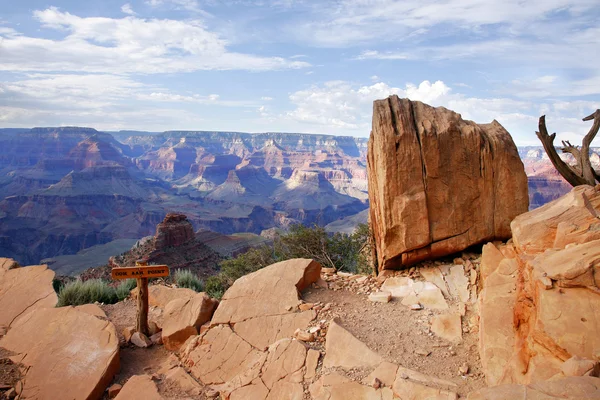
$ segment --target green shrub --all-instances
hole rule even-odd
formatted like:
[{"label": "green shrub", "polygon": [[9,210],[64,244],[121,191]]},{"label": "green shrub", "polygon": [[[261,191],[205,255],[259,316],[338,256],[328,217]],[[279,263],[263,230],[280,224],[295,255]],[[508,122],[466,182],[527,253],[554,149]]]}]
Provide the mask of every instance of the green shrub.
[{"label": "green shrub", "polygon": [[243,276],[256,271],[274,263],[280,260],[276,257],[272,248],[268,246],[263,246],[251,249],[235,258],[223,261],[221,264],[221,280],[226,288],[230,286],[238,279]]},{"label": "green shrub", "polygon": [[115,289],[109,286],[108,283],[100,279],[92,279],[84,282],[77,280],[69,283],[62,287],[58,295],[58,307],[73,305],[73,306],[98,302],[106,304],[112,304],[118,301],[117,295]]},{"label": "green shrub", "polygon": [[64,285],[64,284],[61,280],[57,279],[53,279],[52,283],[54,291],[58,294]]},{"label": "green shrub", "polygon": [[120,283],[116,289],[116,295],[118,299],[118,301],[122,301],[127,298],[129,297],[131,290],[135,288],[137,284],[137,283],[136,279],[128,279],[120,282]]},{"label": "green shrub", "polygon": [[226,287],[223,281],[222,274],[217,274],[219,275],[212,276],[207,279],[205,285],[205,291],[210,297],[215,298],[220,300],[225,293]]},{"label": "green shrub", "polygon": [[178,287],[187,288],[191,289],[197,292],[203,291],[204,287],[203,283],[192,271],[188,270],[177,270],[174,275],[174,279]]}]

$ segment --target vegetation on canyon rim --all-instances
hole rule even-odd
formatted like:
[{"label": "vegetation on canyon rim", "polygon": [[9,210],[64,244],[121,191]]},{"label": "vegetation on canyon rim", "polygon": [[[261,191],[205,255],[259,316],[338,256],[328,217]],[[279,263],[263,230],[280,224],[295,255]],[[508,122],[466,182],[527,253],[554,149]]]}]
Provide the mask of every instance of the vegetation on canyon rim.
[{"label": "vegetation on canyon rim", "polygon": [[[239,278],[277,262],[295,258],[308,258],[313,259],[325,267],[355,273],[371,273],[370,258],[370,231],[367,224],[360,224],[353,234],[336,233],[330,234],[322,227],[316,225],[309,227],[298,224],[290,227],[289,231],[278,235],[274,240],[273,245],[254,248],[233,258],[223,261],[218,274],[210,277],[204,282],[190,270],[184,269],[175,271],[172,278],[174,283],[179,287],[192,289],[198,292],[205,291],[209,296],[220,299],[228,288]],[[132,279],[123,281],[117,287],[113,287],[107,282],[100,279],[92,279],[85,281],[77,280],[70,282],[63,286],[56,287],[59,299],[57,306],[78,305],[96,302],[110,304],[126,299],[137,283]]]}]

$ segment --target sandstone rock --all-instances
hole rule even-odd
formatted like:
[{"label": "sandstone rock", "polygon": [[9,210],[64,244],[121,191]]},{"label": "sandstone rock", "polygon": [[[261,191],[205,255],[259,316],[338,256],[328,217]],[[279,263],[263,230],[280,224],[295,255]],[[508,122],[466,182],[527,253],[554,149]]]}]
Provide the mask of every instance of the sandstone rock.
[{"label": "sandstone rock", "polygon": [[455,343],[462,341],[462,333],[461,316],[458,314],[446,314],[442,315],[437,315],[432,318],[431,327],[432,332],[438,336],[448,341]]},{"label": "sandstone rock", "polygon": [[321,266],[316,261],[305,259],[293,259],[274,264],[239,279],[227,290],[211,321],[211,325],[224,324],[234,324],[234,331],[257,349],[266,349],[269,345],[282,338],[291,337],[297,328],[306,329],[309,323],[316,315],[314,311],[310,310],[297,313],[286,310],[290,306],[294,307],[301,304],[298,293],[319,279]]},{"label": "sandstone rock", "polygon": [[596,400],[600,399],[600,379],[592,377],[567,377],[564,378],[540,382],[527,385],[509,384],[482,389],[469,393],[466,400],[510,400],[514,399],[533,400],[561,400],[565,399],[572,400]]},{"label": "sandstone rock", "polygon": [[263,383],[260,379],[255,380],[252,384],[242,387],[232,392],[229,398],[231,400],[244,400],[248,399],[265,400],[269,394],[269,390]]},{"label": "sandstone rock", "polygon": [[94,304],[86,304],[74,307],[76,310],[84,312],[94,316],[101,319],[106,319],[107,317],[105,313],[98,305]]},{"label": "sandstone rock", "polygon": [[165,309],[162,334],[162,340],[166,349],[173,351],[177,351],[181,346],[190,336],[197,335],[201,325],[210,320],[217,306],[217,302],[204,293],[198,293],[190,298],[181,298],[175,299],[168,303]]},{"label": "sandstone rock", "polygon": [[561,370],[565,376],[583,376],[592,371],[598,366],[598,362],[593,360],[583,359],[577,356],[573,356],[562,364]]},{"label": "sandstone rock", "polygon": [[394,269],[429,258],[455,253],[483,240],[506,239],[511,236],[509,224],[514,217],[528,210],[527,179],[516,148],[508,132],[497,122],[481,125],[461,119],[460,115],[443,108],[434,108],[422,103],[391,96],[387,99],[374,101],[373,126],[370,138],[367,165],[369,184],[370,216],[377,250],[378,264],[381,269]]},{"label": "sandstone rock", "polygon": [[149,321],[148,323],[149,333],[151,336],[156,334],[162,331],[162,328],[159,327],[155,321]]},{"label": "sandstone rock", "polygon": [[393,385],[393,391],[396,396],[403,400],[419,400],[423,399],[442,400],[455,400],[458,398],[456,393],[446,390],[428,386],[414,382],[408,379],[403,379],[398,376]]},{"label": "sandstone rock", "polygon": [[195,236],[192,224],[187,220],[187,216],[182,214],[168,213],[162,223],[157,225],[155,237],[155,249],[163,249],[167,247],[176,247],[181,245],[194,238]]},{"label": "sandstone rock", "polygon": [[305,345],[298,341],[289,339],[283,339],[270,346],[266,360],[262,370],[261,379],[269,390],[273,389],[278,381],[287,380],[302,369],[305,363],[307,351]]},{"label": "sandstone rock", "polygon": [[143,348],[144,348],[148,347],[152,345],[152,341],[145,335],[142,333],[138,332],[134,332],[131,337],[130,339],[131,343],[138,347]]},{"label": "sandstone rock", "polygon": [[201,393],[202,389],[199,383],[194,380],[182,367],[175,367],[168,371],[165,375],[165,381],[166,381],[178,387],[182,390],[188,394],[193,396],[197,396]]},{"label": "sandstone rock", "polygon": [[315,341],[315,337],[314,334],[300,329],[297,329],[294,334],[294,338],[301,341],[306,342],[311,342]]},{"label": "sandstone rock", "polygon": [[135,327],[128,327],[124,328],[122,333],[124,338],[126,342],[130,342],[131,340],[132,335],[136,332]]},{"label": "sandstone rock", "polygon": [[15,267],[18,265],[11,259],[0,258],[0,265],[2,265],[0,272],[0,325],[10,327],[19,317],[23,316],[28,312],[41,309],[54,307],[57,302],[57,297],[52,285],[52,281],[55,275],[53,271],[49,269],[45,265],[24,267]]},{"label": "sandstone rock", "polygon": [[164,399],[160,395],[156,386],[149,375],[134,375],[127,381],[115,399],[118,400],[160,400]]},{"label": "sandstone rock", "polygon": [[22,363],[27,369],[25,379],[27,383],[24,387],[20,399],[55,399],[56,393],[61,393],[61,398],[78,399],[100,399],[108,385],[119,370],[119,342],[113,324],[71,307],[57,308],[37,309],[25,315],[13,324],[10,331],[0,341],[0,346],[15,354],[13,361]]},{"label": "sandstone rock", "polygon": [[370,301],[375,302],[388,303],[391,299],[391,293],[387,291],[381,291],[377,292],[374,292],[369,295],[368,298]]},{"label": "sandstone rock", "polygon": [[515,218],[511,225],[513,233],[513,240],[518,250],[530,254],[537,254],[543,252],[547,249],[562,249],[571,243],[583,244],[600,238],[600,220],[596,216],[600,206],[600,188],[583,185],[575,187],[566,195],[541,207]]},{"label": "sandstone rock", "polygon": [[162,332],[159,332],[153,335],[149,338],[153,345],[163,345]]},{"label": "sandstone rock", "polygon": [[122,385],[118,384],[113,384],[108,388],[107,393],[109,397],[111,399],[116,397],[122,389]]},{"label": "sandstone rock", "polygon": [[333,367],[340,367],[348,369],[353,368],[370,367],[374,367],[378,365],[383,361],[381,356],[371,350],[363,343],[345,329],[336,320],[332,320],[327,331],[325,356],[323,365],[328,368]]},{"label": "sandstone rock", "polygon": [[450,273],[445,276],[445,280],[448,286],[453,297],[464,303],[468,302],[470,297],[469,289],[469,279],[465,275],[464,269],[462,265],[455,265],[450,268]]},{"label": "sandstone rock", "polygon": [[304,381],[311,381],[315,377],[319,359],[320,357],[320,352],[313,349],[309,349],[307,353],[305,364],[306,370],[304,377]]},{"label": "sandstone rock", "polygon": [[322,376],[317,382],[310,386],[310,393],[313,400],[347,400],[351,399],[372,400],[393,400],[393,394],[388,388],[378,389],[355,382],[350,381],[334,373]]},{"label": "sandstone rock", "polygon": [[392,386],[395,380],[398,369],[398,365],[384,361],[376,367],[374,371],[363,380],[363,383],[367,384],[374,381],[376,379],[380,381],[384,385],[388,387]]},{"label": "sandstone rock", "polygon": [[[480,355],[488,386],[503,383],[529,384],[564,375],[563,367],[573,374],[573,363],[563,363],[573,357],[595,360],[600,352],[600,342],[595,321],[600,312],[600,292],[598,288],[599,236],[600,222],[596,216],[600,208],[599,187],[575,187],[569,194],[540,208],[519,216],[512,222],[514,246],[508,245],[498,249],[505,258],[500,258],[493,246],[485,245],[481,268],[488,276],[482,275],[482,291],[480,295]],[[498,321],[513,321],[509,325]],[[496,254],[492,257],[488,256],[490,251]],[[523,388],[512,388],[519,391]]]},{"label": "sandstone rock", "polygon": [[382,285],[381,290],[390,292],[393,298],[402,299],[402,304],[408,306],[419,303],[425,307],[431,309],[443,310],[449,307],[440,289],[434,284],[430,282],[426,282],[414,281],[413,279],[405,277],[392,277],[387,279]]},{"label": "sandstone rock", "polygon": [[[149,301],[149,305],[158,307],[164,309],[168,303],[175,299],[188,299],[193,297],[198,293],[193,290],[186,288],[173,288],[162,285],[150,285],[148,293]],[[137,299],[138,288],[134,288],[131,292],[132,298]]]}]

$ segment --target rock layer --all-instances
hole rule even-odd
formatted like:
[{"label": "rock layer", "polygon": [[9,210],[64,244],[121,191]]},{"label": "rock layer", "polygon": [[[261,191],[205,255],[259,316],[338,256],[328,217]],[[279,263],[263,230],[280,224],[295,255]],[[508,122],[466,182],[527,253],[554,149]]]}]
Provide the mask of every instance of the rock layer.
[{"label": "rock layer", "polygon": [[482,261],[482,291],[480,297],[480,353],[488,384],[514,383],[527,384],[565,376],[564,371],[574,371],[569,365],[575,360],[596,360],[600,354],[600,340],[598,336],[600,308],[600,205],[600,187],[579,186],[563,197],[537,209],[517,217],[511,224],[514,243],[496,247],[491,244],[484,246]]},{"label": "rock layer", "polygon": [[422,103],[391,96],[387,99],[374,101],[373,126],[369,142],[367,165],[369,184],[370,215],[375,241],[379,269],[393,269],[412,264],[425,259],[458,252],[474,244],[496,239],[510,238],[510,220],[528,210],[527,178],[516,147],[510,135],[497,121],[481,125],[462,119],[460,115],[444,108],[434,108]]}]

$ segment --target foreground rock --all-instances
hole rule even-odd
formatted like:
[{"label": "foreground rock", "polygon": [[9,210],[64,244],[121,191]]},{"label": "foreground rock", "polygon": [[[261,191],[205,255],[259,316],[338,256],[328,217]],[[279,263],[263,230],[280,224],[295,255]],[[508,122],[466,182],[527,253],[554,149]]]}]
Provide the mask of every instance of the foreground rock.
[{"label": "foreground rock", "polygon": [[[301,383],[308,353],[306,345],[292,338],[297,329],[305,330],[316,315],[313,310],[299,311],[298,307],[301,303],[299,293],[320,278],[321,266],[310,259],[293,259],[272,265],[238,279],[225,294],[211,321],[211,328],[203,334],[190,339],[182,349],[182,360],[193,376],[205,385],[209,385],[231,399],[272,399],[297,398],[287,396],[294,393],[302,398],[303,388]],[[314,361],[312,354],[310,360]]]},{"label": "foreground rock", "polygon": [[217,306],[218,302],[204,293],[198,293],[190,298],[182,298],[174,299],[166,305],[162,333],[162,342],[167,350],[178,351],[181,346],[190,336],[194,336],[198,334],[201,326],[210,320]]},{"label": "foreground rock", "polygon": [[591,377],[569,377],[526,385],[509,384],[483,389],[470,393],[467,397],[468,400],[510,400],[514,399],[527,400],[535,400],[539,399],[548,400],[562,400],[566,399],[575,400],[596,400],[600,399],[600,379]]},{"label": "foreground rock", "polygon": [[115,399],[116,400],[160,400],[164,399],[160,395],[156,386],[149,375],[133,375],[126,383],[119,392]]},{"label": "foreground rock", "polygon": [[0,326],[10,327],[16,319],[28,312],[44,308],[54,307],[57,302],[57,297],[52,285],[52,281],[55,275],[53,271],[49,269],[44,265],[39,266],[19,267],[12,259],[0,258]]},{"label": "foreground rock", "polygon": [[515,145],[509,133],[496,121],[481,125],[462,119],[460,115],[444,108],[434,108],[422,103],[391,96],[387,99],[374,101],[373,126],[369,142],[368,165],[370,215],[375,241],[379,269],[394,269],[426,259],[458,252],[474,244],[497,239],[506,239],[511,236],[510,225],[511,220],[528,209],[527,179]]},{"label": "foreground rock", "polygon": [[600,337],[598,333],[598,319],[600,308],[600,187],[579,186],[563,197],[540,208],[517,217],[511,224],[514,243],[497,247],[491,244],[484,246],[482,260],[482,276],[483,289],[480,296],[480,353],[488,384],[514,383],[529,384],[563,376],[587,369],[574,364],[589,365],[585,360],[597,360],[600,353]]},{"label": "foreground rock", "polygon": [[22,364],[27,370],[22,382],[23,388],[20,399],[56,399],[58,394],[65,399],[100,399],[104,391],[119,369],[119,343],[114,325],[110,322],[100,319],[93,314],[102,315],[100,309],[93,311],[90,306],[80,310],[71,307],[38,309],[28,313],[14,323],[8,333],[0,341],[0,346],[15,354],[11,360]]}]

